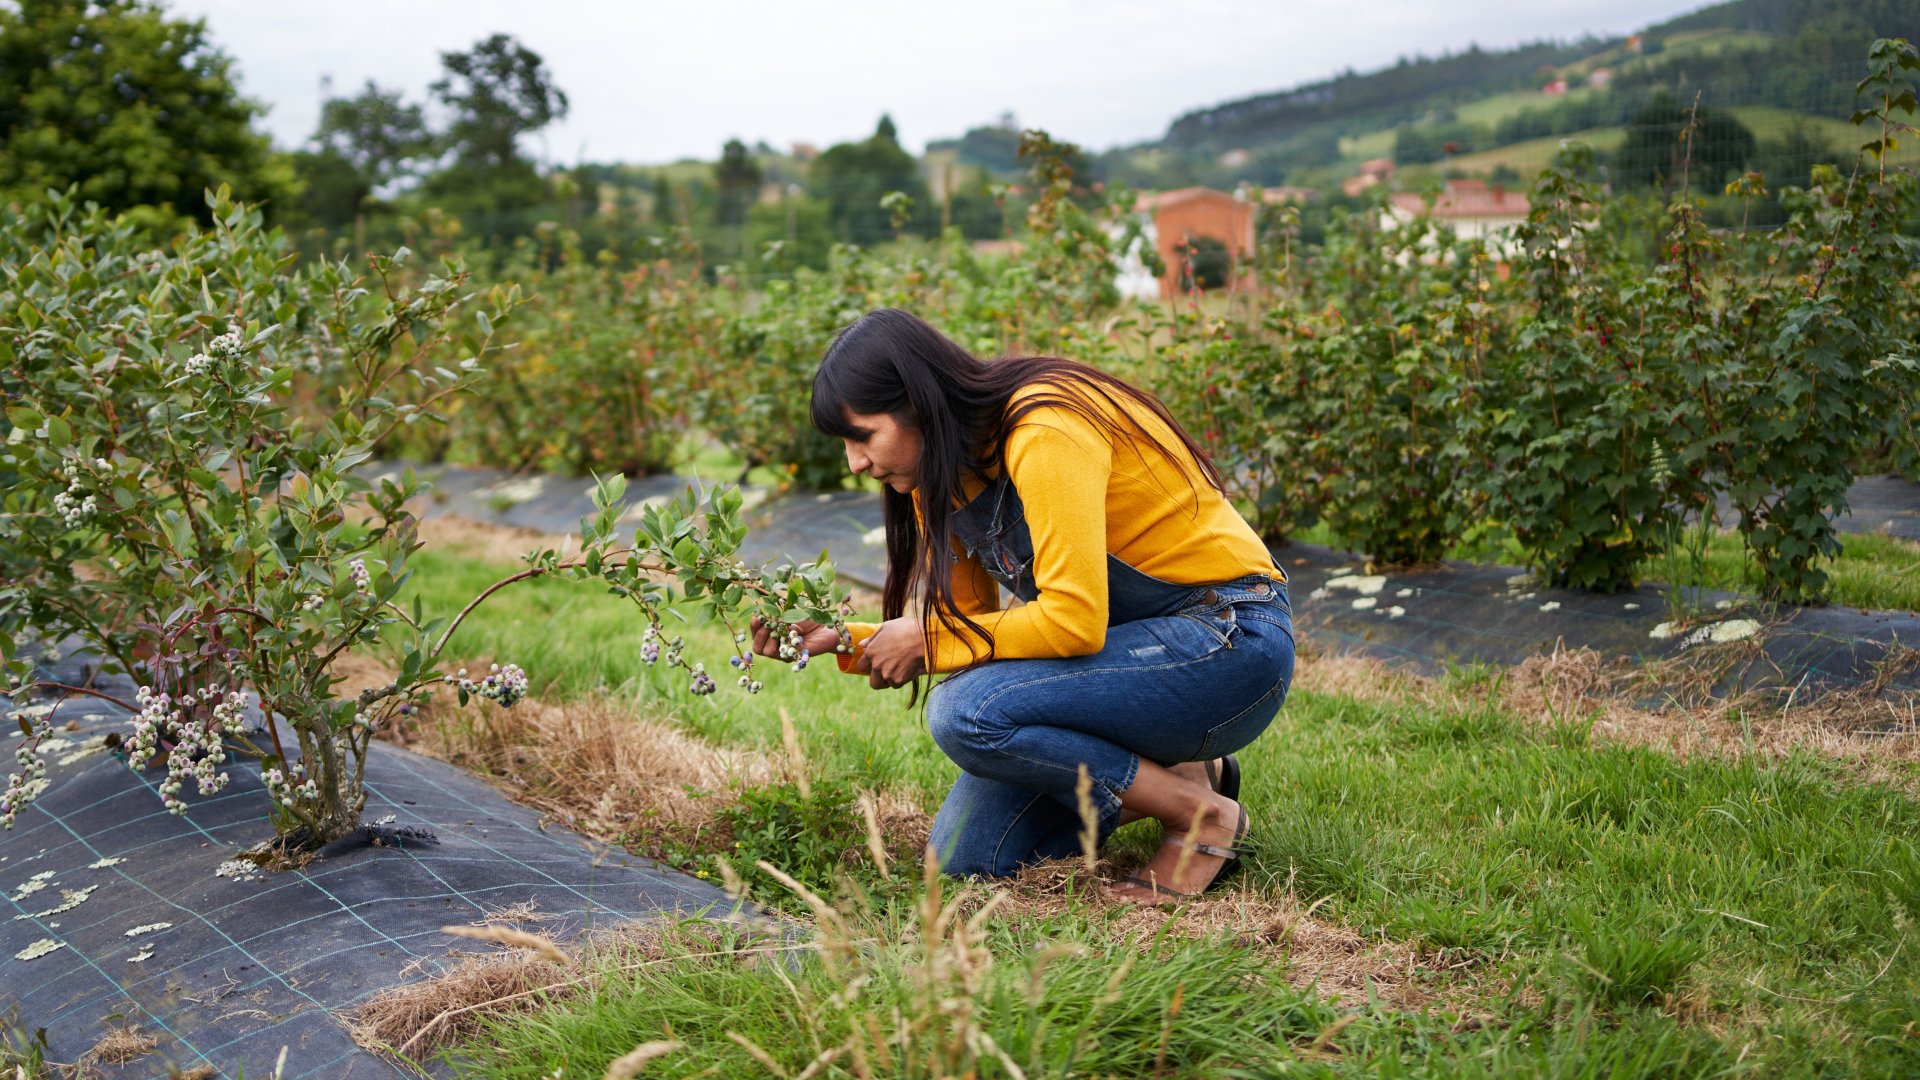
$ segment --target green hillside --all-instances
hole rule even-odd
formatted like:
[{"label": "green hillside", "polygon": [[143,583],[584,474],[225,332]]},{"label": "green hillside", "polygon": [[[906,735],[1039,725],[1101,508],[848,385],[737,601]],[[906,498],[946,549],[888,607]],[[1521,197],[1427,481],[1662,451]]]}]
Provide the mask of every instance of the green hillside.
[{"label": "green hillside", "polygon": [[[1337,183],[1364,160],[1387,157],[1406,169],[1518,179],[1539,170],[1567,138],[1582,138],[1607,155],[1623,145],[1637,125],[1650,124],[1656,102],[1675,101],[1732,116],[1752,139],[1736,164],[1784,182],[1801,182],[1811,161],[1848,161],[1864,138],[1847,121],[1868,45],[1876,36],[1920,36],[1920,0],[1733,0],[1619,38],[1534,43],[1495,53],[1474,48],[1436,58],[1411,58],[1373,73],[1355,73],[1189,112],[1175,119],[1161,141],[1102,154],[1098,164],[1107,175],[1140,186]],[[1901,159],[1920,160],[1911,147],[1902,147]]]}]

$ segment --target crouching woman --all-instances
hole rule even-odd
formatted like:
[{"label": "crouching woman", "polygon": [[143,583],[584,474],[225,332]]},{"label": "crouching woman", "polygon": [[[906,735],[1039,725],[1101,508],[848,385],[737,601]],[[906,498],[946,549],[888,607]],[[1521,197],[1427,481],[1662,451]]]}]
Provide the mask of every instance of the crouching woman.
[{"label": "crouching woman", "polygon": [[[813,424],[844,442],[849,468],[881,482],[888,567],[880,624],[855,624],[842,670],[865,674],[876,688],[898,687],[926,674],[953,673],[931,689],[926,708],[932,737],[963,771],[936,816],[931,844],[947,873],[1003,876],[1031,863],[1081,851],[1080,777],[1087,774],[1100,839],[1125,822],[1148,816],[1162,823],[1164,842],[1140,871],[1110,886],[1116,898],[1153,904],[1184,900],[1218,884],[1236,869],[1250,829],[1235,758],[1275,717],[1293,676],[1294,646],[1284,574],[1224,495],[1219,471],[1153,395],[1080,362],[1044,356],[980,361],[911,313],[879,309],[838,334],[816,374],[811,405]],[[811,652],[833,648],[832,629],[802,625]],[[770,657],[779,649],[761,626],[754,647]],[[1002,609],[1001,589],[1022,603]]]}]

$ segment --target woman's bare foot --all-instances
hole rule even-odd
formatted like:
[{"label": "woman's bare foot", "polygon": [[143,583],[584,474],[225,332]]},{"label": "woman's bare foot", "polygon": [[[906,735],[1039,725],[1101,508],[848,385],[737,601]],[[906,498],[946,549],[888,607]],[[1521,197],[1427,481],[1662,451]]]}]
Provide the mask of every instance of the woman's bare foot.
[{"label": "woman's bare foot", "polygon": [[[1213,770],[1212,775],[1219,775],[1224,768],[1225,757],[1209,761],[1198,761],[1177,763],[1167,767],[1168,771],[1184,779],[1211,788],[1209,766]],[[1123,809],[1118,825],[1126,825],[1149,815],[1135,810]]]},{"label": "woman's bare foot", "polygon": [[1244,813],[1240,804],[1210,791],[1196,826],[1177,829],[1168,826],[1162,845],[1152,858],[1128,879],[1112,884],[1109,892],[1117,899],[1149,905],[1168,902],[1169,894],[1193,895],[1204,891],[1218,876],[1227,857],[1193,849],[1195,844],[1202,844],[1224,849],[1235,848]]}]

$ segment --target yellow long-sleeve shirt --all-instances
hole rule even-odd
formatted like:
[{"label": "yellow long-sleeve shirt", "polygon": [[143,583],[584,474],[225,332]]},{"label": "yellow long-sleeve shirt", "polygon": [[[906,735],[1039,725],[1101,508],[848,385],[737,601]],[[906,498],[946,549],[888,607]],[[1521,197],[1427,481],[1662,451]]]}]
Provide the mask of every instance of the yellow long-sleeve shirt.
[{"label": "yellow long-sleeve shirt", "polygon": [[[1099,425],[1072,409],[1052,404],[1035,409],[1014,423],[1006,443],[1006,467],[1022,500],[1034,550],[1033,577],[1040,594],[1034,601],[1002,611],[995,582],[970,554],[951,564],[956,608],[992,634],[996,659],[1066,657],[1093,654],[1103,646],[1108,620],[1107,553],[1145,573],[1176,584],[1213,584],[1258,572],[1285,581],[1263,543],[1231,504],[1210,484],[1172,431],[1146,408],[1122,398],[1129,423],[1098,393],[1079,394],[1127,433],[1137,424],[1172,453],[1178,467],[1156,448],[1109,436]],[[969,633],[955,634],[934,618],[929,620],[930,672],[955,671],[986,656],[985,644]],[[877,624],[850,624],[855,652],[839,657],[841,669],[849,671]],[[1031,385],[1015,393],[1010,409],[1050,388]],[[975,479],[966,493],[971,497],[981,486]]]}]

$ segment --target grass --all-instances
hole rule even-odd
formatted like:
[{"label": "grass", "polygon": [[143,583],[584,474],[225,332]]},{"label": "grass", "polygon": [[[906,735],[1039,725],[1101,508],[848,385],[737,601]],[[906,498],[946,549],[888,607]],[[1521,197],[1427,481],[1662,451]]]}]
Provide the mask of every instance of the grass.
[{"label": "grass", "polygon": [[1612,153],[1624,143],[1627,130],[1621,126],[1610,126],[1573,133],[1525,140],[1489,150],[1459,155],[1440,164],[1447,171],[1459,171],[1469,174],[1490,174],[1503,166],[1518,172],[1528,183],[1550,164],[1565,142],[1585,142],[1601,153]]},{"label": "grass", "polygon": [[[1866,610],[1920,611],[1920,544],[1899,537],[1870,533],[1840,533],[1841,554],[1820,564],[1830,577],[1830,599],[1834,604]],[[1709,538],[1702,558],[1694,559],[1681,543],[1648,563],[1644,571],[1646,581],[1714,591],[1756,594],[1762,577],[1738,533],[1721,529]],[[1526,554],[1510,536],[1490,531],[1484,536],[1454,545],[1446,557],[1467,561],[1525,565]],[[1329,547],[1345,547],[1345,541],[1323,523],[1290,533],[1288,538]]]},{"label": "grass", "polygon": [[[1466,670],[1457,698],[1297,688],[1273,730],[1242,755],[1259,848],[1229,898],[1178,919],[1121,911],[1099,899],[1077,873],[1016,883],[1001,909],[977,920],[984,889],[937,921],[944,900],[907,865],[882,872],[854,839],[841,863],[838,900],[788,906],[811,913],[821,951],[769,959],[748,938],[702,926],[661,932],[644,963],[595,953],[534,1011],[496,1017],[454,1053],[470,1076],[598,1075],[608,1061],[650,1040],[682,1043],[649,1067],[667,1075],[765,1075],[750,1042],[789,1076],[835,1052],[813,1075],[899,1075],[873,1060],[880,1046],[907,1052],[918,1075],[1010,1075],[999,1052],[1031,1074],[1558,1076],[1909,1075],[1920,1066],[1920,966],[1911,962],[1920,911],[1920,805],[1895,789],[1861,781],[1812,753],[1676,755],[1595,737],[1591,715],[1525,713],[1484,690],[1505,676]],[[902,793],[930,808],[953,774],[898,693],[878,693],[822,663],[802,673],[772,672],[767,693],[695,699],[636,656],[641,622],[623,603],[566,582],[535,581],[500,594],[462,628],[456,649],[522,663],[542,698],[585,700],[610,688],[632,709],[723,743],[779,753],[782,709],[793,716],[816,782]],[[507,570],[428,549],[417,558],[415,580],[429,608],[445,608]],[[1110,856],[1136,859],[1156,842],[1147,823],[1121,832]],[[697,626],[688,651],[712,662],[725,655],[725,635]]]}]

